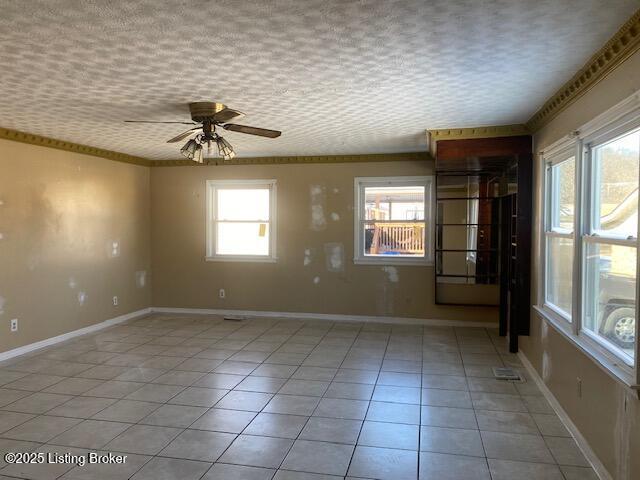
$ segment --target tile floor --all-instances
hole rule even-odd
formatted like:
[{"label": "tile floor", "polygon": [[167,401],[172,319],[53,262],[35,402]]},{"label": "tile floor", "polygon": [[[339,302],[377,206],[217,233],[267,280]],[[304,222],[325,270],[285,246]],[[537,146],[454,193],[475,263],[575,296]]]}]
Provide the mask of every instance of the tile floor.
[{"label": "tile floor", "polygon": [[124,465],[8,465],[0,458],[0,478],[75,479],[334,480],[338,479],[437,480],[597,479],[575,443],[532,381],[513,383],[493,380],[491,366],[509,365],[523,370],[516,356],[508,354],[496,332],[478,329],[264,319],[233,322],[216,317],[152,315],[0,364],[0,452],[45,452],[84,454],[89,451],[122,453],[128,456]]}]

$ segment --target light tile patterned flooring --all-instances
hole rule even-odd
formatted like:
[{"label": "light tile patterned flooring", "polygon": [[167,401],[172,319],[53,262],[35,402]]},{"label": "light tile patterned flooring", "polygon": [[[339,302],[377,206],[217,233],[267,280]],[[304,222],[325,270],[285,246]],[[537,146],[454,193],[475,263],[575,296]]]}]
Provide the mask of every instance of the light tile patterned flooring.
[{"label": "light tile patterned flooring", "polygon": [[597,478],[563,425],[532,381],[513,383],[492,379],[491,366],[509,365],[524,372],[516,356],[508,354],[496,332],[482,329],[264,319],[231,322],[218,317],[152,315],[0,364],[0,452],[50,452],[80,454],[90,451],[126,453],[125,465],[8,465],[0,458],[0,478],[77,479],[334,480],[343,478],[444,480],[593,479]]}]

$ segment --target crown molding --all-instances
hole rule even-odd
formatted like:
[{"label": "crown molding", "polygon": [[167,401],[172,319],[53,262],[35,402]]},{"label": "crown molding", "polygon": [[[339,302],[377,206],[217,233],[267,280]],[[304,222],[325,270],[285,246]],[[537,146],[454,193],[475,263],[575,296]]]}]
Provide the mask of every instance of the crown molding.
[{"label": "crown molding", "polygon": [[150,161],[144,158],[130,155],[124,153],[107,150],[94,147],[56,139],[9,129],[0,128],[0,139],[10,140],[28,144],[52,148],[77,153],[100,157],[119,162],[144,166],[150,166]]},{"label": "crown molding", "polygon": [[514,136],[528,135],[532,134],[524,124],[514,124],[512,125],[482,126],[482,127],[456,128],[437,129],[427,130],[427,136],[430,154],[435,154],[436,150],[436,142],[443,140],[456,140],[480,138],[488,138]]},{"label": "crown molding", "polygon": [[166,160],[154,160],[150,161],[150,166],[155,167],[188,166],[204,166],[253,165],[294,164],[315,164],[338,163],[377,162],[418,161],[424,161],[433,160],[433,157],[427,152],[404,152],[400,153],[380,154],[342,155],[318,156],[285,156],[263,157],[253,157],[235,158],[229,161],[225,161],[219,158],[213,159],[206,159],[202,165],[189,160],[184,159]]},{"label": "crown molding", "polygon": [[638,10],[597,53],[593,55],[585,65],[567,82],[527,121],[526,125],[530,131],[535,132],[544,126],[601,80],[640,48],[640,10]]}]

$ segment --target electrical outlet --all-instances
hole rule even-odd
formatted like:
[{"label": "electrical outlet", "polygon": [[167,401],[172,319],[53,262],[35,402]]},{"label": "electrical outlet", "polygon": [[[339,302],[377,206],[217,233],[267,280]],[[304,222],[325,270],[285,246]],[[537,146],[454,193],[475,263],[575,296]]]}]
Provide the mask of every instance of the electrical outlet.
[{"label": "electrical outlet", "polygon": [[113,305],[116,306],[118,305],[118,298],[117,296],[113,296]]},{"label": "electrical outlet", "polygon": [[219,298],[223,299],[227,296],[226,295],[225,289],[220,289],[219,292]]},{"label": "electrical outlet", "polygon": [[12,319],[10,322],[10,328],[11,332],[17,332],[18,330],[18,319]]}]

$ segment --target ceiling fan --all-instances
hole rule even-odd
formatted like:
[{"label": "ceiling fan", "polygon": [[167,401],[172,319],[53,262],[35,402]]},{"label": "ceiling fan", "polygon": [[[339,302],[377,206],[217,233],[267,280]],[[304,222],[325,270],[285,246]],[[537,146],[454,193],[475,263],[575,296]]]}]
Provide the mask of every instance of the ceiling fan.
[{"label": "ceiling fan", "polygon": [[245,115],[241,112],[227,107],[223,103],[211,102],[195,102],[189,104],[192,122],[172,121],[148,121],[126,120],[127,123],[151,123],[196,125],[196,126],[170,139],[166,143],[175,143],[192,136],[180,150],[185,157],[198,163],[204,163],[203,145],[207,145],[209,153],[211,150],[212,143],[216,145],[220,156],[225,160],[230,160],[236,156],[232,145],[215,131],[217,127],[225,130],[271,138],[276,138],[282,135],[280,131],[259,128],[227,122]]}]

